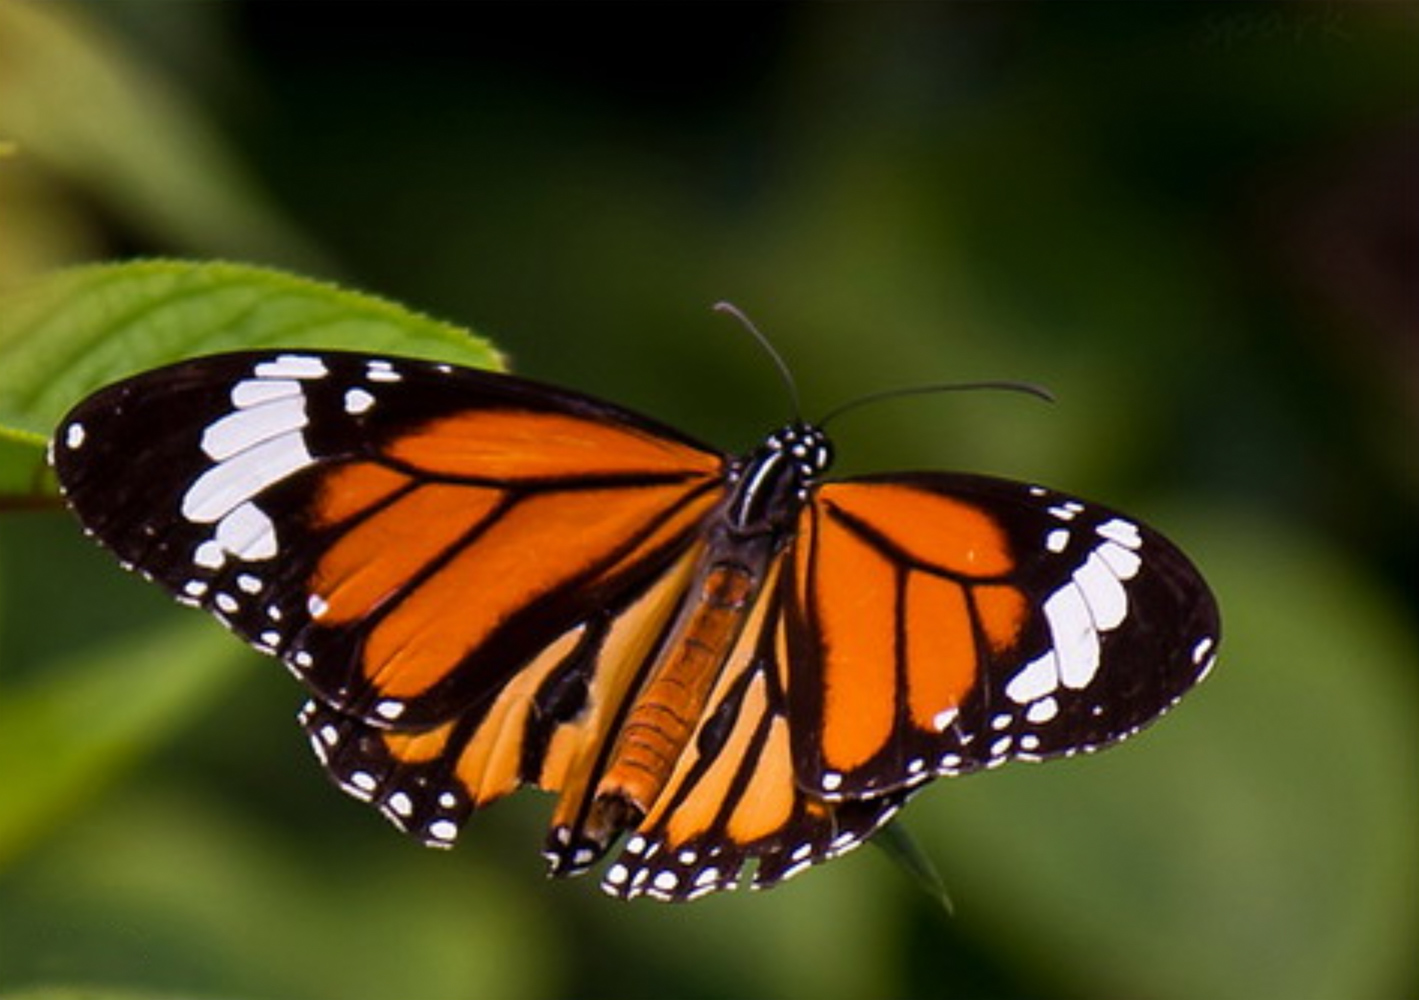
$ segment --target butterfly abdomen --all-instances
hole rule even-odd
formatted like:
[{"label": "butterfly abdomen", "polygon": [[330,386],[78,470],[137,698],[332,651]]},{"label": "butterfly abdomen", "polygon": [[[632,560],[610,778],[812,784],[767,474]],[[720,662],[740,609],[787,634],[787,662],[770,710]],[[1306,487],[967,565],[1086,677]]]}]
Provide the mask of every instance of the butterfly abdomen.
[{"label": "butterfly abdomen", "polygon": [[588,831],[595,840],[615,835],[617,829],[596,830],[625,820],[624,813],[637,817],[647,814],[670,778],[670,774],[703,715],[712,688],[741,633],[762,582],[760,572],[737,564],[718,563],[708,566],[679,617],[662,652],[622,725],[609,766],[598,785]]}]

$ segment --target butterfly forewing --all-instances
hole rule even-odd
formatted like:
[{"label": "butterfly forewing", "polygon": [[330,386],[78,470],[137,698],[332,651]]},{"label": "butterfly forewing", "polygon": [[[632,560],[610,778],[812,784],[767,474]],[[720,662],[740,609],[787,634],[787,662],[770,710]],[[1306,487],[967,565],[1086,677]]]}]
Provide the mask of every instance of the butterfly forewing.
[{"label": "butterfly forewing", "polygon": [[545,645],[623,593],[643,585],[688,547],[718,496],[722,458],[664,427],[580,396],[517,379],[424,362],[324,353],[226,355],[160,369],[101,391],[70,413],[56,436],[53,459],[67,498],[91,534],[181,599],[209,610],[259,648],[279,656],[330,706],[376,724],[418,727],[441,723],[496,695]]},{"label": "butterfly forewing", "polygon": [[1197,571],[1166,538],[1122,514],[1035,486],[969,475],[927,473],[864,478],[821,486],[803,512],[786,612],[790,651],[789,708],[798,774],[807,787],[829,798],[857,798],[909,787],[936,775],[961,773],[1014,759],[1039,759],[1097,749],[1137,731],[1176,702],[1211,667],[1219,631],[1215,603]]}]

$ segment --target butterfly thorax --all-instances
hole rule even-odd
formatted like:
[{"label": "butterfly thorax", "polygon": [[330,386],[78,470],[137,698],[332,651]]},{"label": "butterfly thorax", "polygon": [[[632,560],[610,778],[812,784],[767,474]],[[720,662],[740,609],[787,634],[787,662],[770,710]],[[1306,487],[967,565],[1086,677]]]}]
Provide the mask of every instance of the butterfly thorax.
[{"label": "butterfly thorax", "polygon": [[731,491],[724,509],[723,525],[735,535],[782,534],[790,530],[809,489],[829,468],[833,456],[830,442],[823,431],[810,425],[793,423],[774,432],[753,452],[735,463],[729,474]]},{"label": "butterfly thorax", "polygon": [[703,716],[714,685],[735,648],[765,583],[775,554],[792,538],[800,511],[811,488],[831,464],[831,444],[820,429],[794,423],[771,434],[759,448],[730,466],[727,499],[706,531],[705,545],[676,618],[619,732],[612,759],[596,789],[595,800],[583,833],[603,850],[621,830],[636,824],[652,809]]}]

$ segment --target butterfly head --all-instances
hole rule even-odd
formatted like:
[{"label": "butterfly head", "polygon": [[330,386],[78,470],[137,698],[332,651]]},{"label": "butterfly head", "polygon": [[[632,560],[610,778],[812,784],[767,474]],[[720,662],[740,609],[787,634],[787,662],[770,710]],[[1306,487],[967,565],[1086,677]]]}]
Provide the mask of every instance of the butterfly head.
[{"label": "butterfly head", "polygon": [[777,430],[767,438],[761,451],[782,457],[789,474],[803,491],[820,479],[830,466],[834,458],[831,442],[823,431],[815,426],[799,422],[795,422]]}]

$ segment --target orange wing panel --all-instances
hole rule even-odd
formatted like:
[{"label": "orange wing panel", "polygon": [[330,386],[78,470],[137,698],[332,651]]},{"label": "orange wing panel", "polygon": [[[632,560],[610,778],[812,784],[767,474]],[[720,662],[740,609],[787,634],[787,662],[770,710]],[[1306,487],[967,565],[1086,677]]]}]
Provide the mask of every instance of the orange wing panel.
[{"label": "orange wing panel", "polygon": [[908,486],[876,483],[836,483],[819,492],[823,503],[865,523],[913,559],[959,575],[974,577],[996,577],[1009,573],[1015,566],[1004,534],[991,518],[974,506]]},{"label": "orange wing panel", "polygon": [[958,584],[941,577],[914,571],[908,579],[905,596],[906,628],[907,702],[912,722],[923,730],[940,730],[969,692],[974,682],[978,662],[971,620],[964,590]]},{"label": "orange wing panel", "polygon": [[448,747],[448,741],[454,729],[454,723],[450,722],[428,730],[423,730],[413,733],[383,732],[381,736],[391,756],[403,763],[425,763],[436,759],[445,753]]},{"label": "orange wing panel", "polygon": [[[823,724],[822,753],[830,769],[850,770],[873,756],[890,736],[895,716],[896,686],[898,570],[881,552],[831,518],[819,517],[812,552],[800,546],[800,557],[811,560],[811,604],[818,627],[822,654]],[[802,517],[812,517],[810,509]]]},{"label": "orange wing panel", "polygon": [[480,410],[440,418],[393,442],[388,455],[427,474],[513,482],[532,479],[561,479],[636,474],[715,476],[720,470],[721,457],[622,425],[601,423],[574,416],[516,410]]},{"label": "orange wing panel", "polygon": [[499,490],[435,484],[415,489],[372,515],[338,539],[322,557],[311,580],[311,589],[327,606],[320,618],[321,624],[330,625],[357,620],[402,590],[415,575],[493,513],[505,495]]},{"label": "orange wing panel", "polygon": [[744,790],[728,820],[727,832],[734,841],[746,843],[773,835],[790,821],[799,794],[795,781],[786,719],[776,714],[771,720],[765,746]]},{"label": "orange wing panel", "polygon": [[1004,584],[976,586],[972,592],[984,632],[992,650],[997,653],[1004,652],[1015,646],[1025,625],[1028,612],[1028,605],[1024,594],[1014,586]]},{"label": "orange wing panel", "polygon": [[415,482],[410,476],[372,462],[356,462],[333,470],[325,480],[313,508],[315,520],[320,527],[337,525],[387,499]]},{"label": "orange wing panel", "polygon": [[404,597],[396,609],[373,628],[365,644],[364,672],[387,698],[416,697],[442,680],[507,617],[572,578],[593,573],[618,560],[618,550],[684,497],[685,487],[678,485],[629,489],[597,489],[534,494],[514,504],[482,534]]}]

